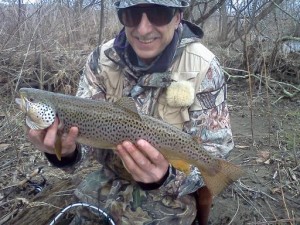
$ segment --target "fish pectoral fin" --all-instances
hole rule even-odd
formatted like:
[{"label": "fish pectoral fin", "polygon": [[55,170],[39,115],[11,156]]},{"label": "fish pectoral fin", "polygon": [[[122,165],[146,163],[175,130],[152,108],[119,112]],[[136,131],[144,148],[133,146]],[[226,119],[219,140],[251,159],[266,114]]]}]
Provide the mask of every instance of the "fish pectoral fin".
[{"label": "fish pectoral fin", "polygon": [[183,172],[187,175],[190,173],[190,167],[191,165],[185,161],[181,159],[168,159],[169,163],[174,167],[179,170]]},{"label": "fish pectoral fin", "polygon": [[60,162],[61,160],[62,144],[61,137],[59,136],[58,135],[55,143],[55,147],[54,150],[57,158]]}]

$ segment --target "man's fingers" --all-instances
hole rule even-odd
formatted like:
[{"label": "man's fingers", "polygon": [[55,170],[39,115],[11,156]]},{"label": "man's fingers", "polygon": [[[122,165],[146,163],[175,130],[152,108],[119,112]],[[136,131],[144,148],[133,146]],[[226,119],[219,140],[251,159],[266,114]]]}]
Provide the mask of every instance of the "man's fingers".
[{"label": "man's fingers", "polygon": [[124,142],[123,144],[127,151],[130,155],[133,160],[140,168],[144,170],[148,170],[152,168],[153,165],[151,163],[147,157],[147,155],[145,156],[141,150],[142,149],[140,149],[132,143],[130,142]]},{"label": "man's fingers", "polygon": [[160,166],[162,162],[164,162],[166,161],[163,155],[155,148],[148,142],[142,139],[141,139],[137,141],[137,145],[138,147],[151,162],[157,166]]},{"label": "man's fingers", "polygon": [[163,176],[165,175],[169,165],[168,161],[163,157],[163,155],[150,144],[143,140],[139,140],[136,145],[128,141],[126,141],[121,144],[117,146],[117,150],[118,154],[122,160],[125,167],[135,180],[139,182],[147,183],[151,183],[160,181]]},{"label": "man's fingers", "polygon": [[29,141],[36,147],[41,150],[48,153],[53,154],[53,149],[51,148],[46,147],[44,144],[44,139],[47,131],[45,130],[37,130],[29,129],[27,134],[28,136]]},{"label": "man's fingers", "polygon": [[73,153],[76,148],[76,140],[78,136],[78,133],[79,131],[77,127],[71,127],[69,133],[64,133],[62,136],[62,156],[69,155]]},{"label": "man's fingers", "polygon": [[66,143],[75,143],[76,139],[77,139],[79,130],[78,129],[77,127],[71,127],[69,133],[66,135],[65,140]]},{"label": "man's fingers", "polygon": [[[120,157],[121,158],[125,168],[126,168],[128,172],[132,174],[133,178],[137,181],[140,181],[139,177],[142,176],[143,176],[143,172],[131,156],[128,152],[128,150],[127,148],[129,147],[128,143],[125,142],[117,146],[117,152]],[[127,143],[127,147],[126,145]]]},{"label": "man's fingers", "polygon": [[161,180],[162,178],[166,173],[169,167],[169,163],[159,151],[148,142],[142,139],[141,139],[139,140],[138,140],[136,145],[141,152],[147,159],[151,166],[143,168],[146,173],[147,173],[149,177],[151,177],[152,182],[157,182]]},{"label": "man's fingers", "polygon": [[[74,152],[76,148],[76,140],[78,136],[79,131],[77,127],[72,127],[69,132],[70,133],[62,134],[62,128],[64,127],[60,127],[58,118],[55,118],[55,120],[53,124],[48,128],[43,130],[38,130],[28,129],[28,137],[32,144],[33,144],[40,150],[47,153],[54,154],[54,149],[61,151],[61,155],[64,156],[68,156],[74,153]],[[60,144],[56,143],[58,136],[61,140]]]},{"label": "man's fingers", "polygon": [[41,140],[43,140],[46,132],[44,131],[46,130],[37,130],[29,129],[27,133],[28,136],[30,141]]}]

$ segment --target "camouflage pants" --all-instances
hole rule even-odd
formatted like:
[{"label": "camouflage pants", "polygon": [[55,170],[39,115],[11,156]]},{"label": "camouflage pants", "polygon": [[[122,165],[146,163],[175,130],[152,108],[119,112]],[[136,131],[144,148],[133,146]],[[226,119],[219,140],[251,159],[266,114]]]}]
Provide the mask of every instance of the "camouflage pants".
[{"label": "camouflage pants", "polygon": [[[76,197],[81,201],[99,207],[111,216],[116,224],[121,225],[161,225],[170,224],[174,225],[178,224],[187,225],[191,225],[195,219],[196,213],[196,204],[193,196],[187,195],[177,198],[170,196],[158,194],[158,190],[148,191],[142,190],[136,183],[118,178],[109,171],[102,169],[88,175],[86,179],[79,185],[75,192]],[[89,212],[85,209],[79,212],[72,222],[71,225],[92,224],[108,224],[95,213]]]}]

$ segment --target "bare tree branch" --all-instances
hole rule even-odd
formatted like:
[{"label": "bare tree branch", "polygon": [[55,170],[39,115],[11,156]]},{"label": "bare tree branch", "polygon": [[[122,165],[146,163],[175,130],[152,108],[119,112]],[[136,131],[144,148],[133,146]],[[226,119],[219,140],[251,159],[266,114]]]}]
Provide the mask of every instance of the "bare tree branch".
[{"label": "bare tree branch", "polygon": [[212,7],[210,9],[207,13],[203,15],[198,19],[194,21],[196,24],[200,24],[202,23],[214,13],[227,1],[225,0],[221,0],[219,1]]}]

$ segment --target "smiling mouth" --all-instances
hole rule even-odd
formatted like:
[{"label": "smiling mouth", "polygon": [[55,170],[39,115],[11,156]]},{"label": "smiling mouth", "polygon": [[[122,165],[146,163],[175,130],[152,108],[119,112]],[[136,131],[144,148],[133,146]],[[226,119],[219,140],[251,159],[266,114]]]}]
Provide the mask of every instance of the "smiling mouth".
[{"label": "smiling mouth", "polygon": [[147,39],[145,39],[137,38],[138,41],[144,44],[149,44],[155,41],[157,38]]}]

